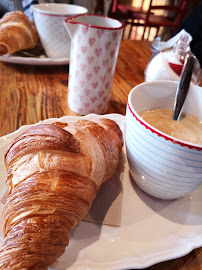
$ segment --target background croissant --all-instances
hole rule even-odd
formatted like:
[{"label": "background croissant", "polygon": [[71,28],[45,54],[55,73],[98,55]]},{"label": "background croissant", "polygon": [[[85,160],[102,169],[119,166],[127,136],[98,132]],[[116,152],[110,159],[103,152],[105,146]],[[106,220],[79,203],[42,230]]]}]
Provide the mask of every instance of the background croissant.
[{"label": "background croissant", "polygon": [[0,55],[9,54],[22,50],[29,49],[35,47],[38,41],[38,34],[35,26],[23,12],[19,11],[12,11],[14,12],[9,12],[7,13],[1,18],[0,23]]},{"label": "background croissant", "polygon": [[67,126],[61,123],[36,125],[26,131],[11,143],[5,156],[5,162],[8,173],[7,176],[7,183],[9,187],[9,195],[2,213],[4,237],[3,243],[0,249],[0,269],[11,269],[15,270],[36,269],[45,269],[63,254],[68,243],[71,231],[81,220],[88,212],[99,188],[103,182],[110,178],[117,168],[122,147],[122,133],[119,127],[114,121],[107,119],[100,119],[98,124],[87,120],[78,121],[73,126]]}]

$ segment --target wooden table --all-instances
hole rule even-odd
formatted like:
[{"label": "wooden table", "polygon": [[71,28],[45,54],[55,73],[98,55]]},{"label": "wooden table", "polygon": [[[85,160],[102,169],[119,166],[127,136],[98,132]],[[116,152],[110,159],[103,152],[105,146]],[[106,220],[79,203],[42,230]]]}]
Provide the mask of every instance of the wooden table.
[{"label": "wooden table", "polygon": [[[76,115],[67,107],[68,79],[68,65],[64,66],[34,66],[0,63],[0,83],[1,87],[0,104],[0,112],[1,120],[3,119],[0,124],[0,136],[4,135],[14,131],[22,125],[37,123],[37,122],[48,118],[59,117],[66,115]],[[107,113],[117,112],[118,113],[125,114],[128,92],[136,85],[144,81],[144,70],[151,56],[148,43],[139,41],[131,42],[127,40],[122,42],[121,46],[114,79],[110,103]]]},{"label": "wooden table", "polygon": [[[76,115],[67,107],[68,79],[68,66],[29,66],[13,64],[8,64],[0,63],[0,137],[14,131],[23,125],[36,123],[41,120],[49,118],[60,117],[66,115]],[[111,113],[115,112],[125,115],[128,92],[135,86],[144,81],[144,70],[151,57],[151,53],[148,41],[141,41],[123,40],[121,45],[114,78],[110,103],[107,113]],[[202,269],[202,248],[199,248],[184,257],[152,266],[146,269],[153,270],[181,270],[190,269],[195,270]],[[202,80],[200,84],[202,85]]]}]

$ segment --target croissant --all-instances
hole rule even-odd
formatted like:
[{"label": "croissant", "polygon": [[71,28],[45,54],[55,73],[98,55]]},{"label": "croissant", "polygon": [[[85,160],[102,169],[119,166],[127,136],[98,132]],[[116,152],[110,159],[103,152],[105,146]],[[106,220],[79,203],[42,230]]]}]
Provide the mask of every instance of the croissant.
[{"label": "croissant", "polygon": [[9,187],[9,194],[5,205],[2,212],[4,239],[0,251],[0,269],[11,269],[15,270],[36,269],[46,269],[63,254],[68,243],[72,229],[77,225],[88,212],[95,197],[102,183],[110,178],[117,168],[122,147],[122,133],[118,125],[113,121],[109,119],[101,119],[96,123],[86,120],[77,121],[74,125],[68,127],[65,123],[45,124],[38,124],[28,129],[11,143],[5,155],[5,163],[7,170],[7,178],[6,182]]},{"label": "croissant", "polygon": [[29,19],[23,12],[19,11],[12,11],[14,12],[9,12],[7,13],[1,18],[0,23],[0,55],[9,54],[16,52],[21,50],[28,49],[35,47],[38,41],[38,34],[34,23],[29,20]]}]

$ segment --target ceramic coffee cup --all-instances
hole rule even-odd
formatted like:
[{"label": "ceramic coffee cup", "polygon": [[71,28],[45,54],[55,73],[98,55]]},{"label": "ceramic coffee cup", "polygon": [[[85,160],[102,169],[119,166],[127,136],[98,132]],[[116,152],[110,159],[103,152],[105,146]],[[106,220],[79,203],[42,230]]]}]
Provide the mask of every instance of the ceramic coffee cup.
[{"label": "ceramic coffee cup", "polygon": [[[202,183],[202,145],[190,143],[165,134],[144,121],[140,115],[145,111],[164,108],[173,110],[174,102],[177,86],[177,82],[173,81],[156,81],[139,84],[129,92],[126,116],[126,147],[131,176],[138,186],[147,193],[155,197],[163,199],[176,199],[190,192],[199,187]],[[202,88],[191,84],[183,109],[183,112],[190,114],[195,115],[202,121]]]},{"label": "ceramic coffee cup", "polygon": [[67,4],[51,3],[49,4],[39,4],[33,5],[33,9],[34,19],[39,36],[47,56],[50,58],[70,58],[70,53],[71,41],[69,35],[66,30],[64,24],[64,20],[75,15],[84,14],[89,11],[84,7],[75,5]]}]

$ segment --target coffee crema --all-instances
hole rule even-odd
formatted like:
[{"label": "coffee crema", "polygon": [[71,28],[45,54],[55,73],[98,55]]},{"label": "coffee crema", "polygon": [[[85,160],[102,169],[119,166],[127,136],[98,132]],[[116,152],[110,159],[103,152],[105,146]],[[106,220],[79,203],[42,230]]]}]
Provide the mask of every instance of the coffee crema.
[{"label": "coffee crema", "polygon": [[176,138],[190,143],[202,145],[202,122],[200,122],[197,116],[189,114],[182,114],[179,121],[172,120],[172,117],[173,111],[169,109],[157,109],[153,110],[145,111],[139,115],[143,118],[142,119],[155,128],[166,134]]}]

